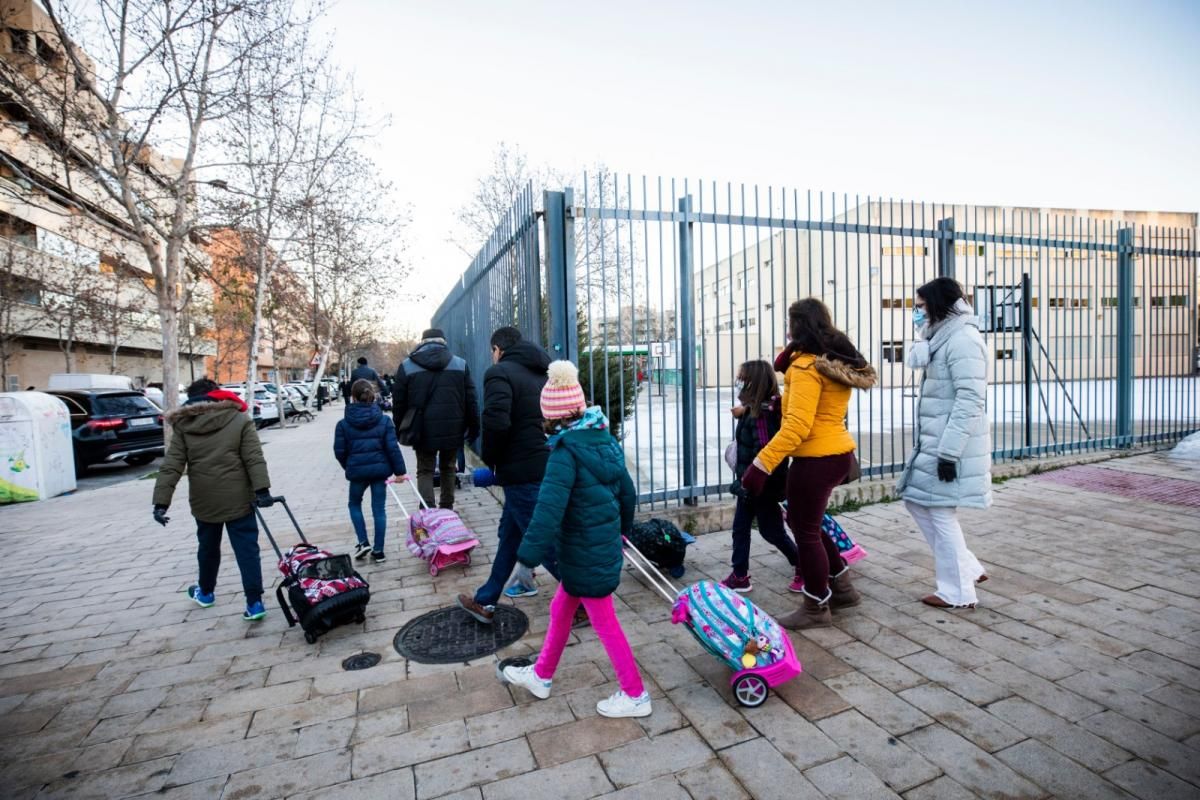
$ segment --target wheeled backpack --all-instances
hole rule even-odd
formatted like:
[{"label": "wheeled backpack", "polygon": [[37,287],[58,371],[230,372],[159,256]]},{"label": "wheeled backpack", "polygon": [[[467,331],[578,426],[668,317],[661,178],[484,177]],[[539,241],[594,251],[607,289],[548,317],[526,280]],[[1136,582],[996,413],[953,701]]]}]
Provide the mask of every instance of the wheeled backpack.
[{"label": "wheeled backpack", "polygon": [[365,609],[370,599],[369,584],[354,568],[349,554],[335,555],[308,542],[283,496],[273,500],[286,511],[301,539],[301,543],[281,552],[260,510],[255,506],[255,513],[279,559],[278,567],[283,579],[276,589],[276,596],[290,628],[300,624],[304,631],[306,641],[312,645],[322,635],[339,625],[365,623]]}]

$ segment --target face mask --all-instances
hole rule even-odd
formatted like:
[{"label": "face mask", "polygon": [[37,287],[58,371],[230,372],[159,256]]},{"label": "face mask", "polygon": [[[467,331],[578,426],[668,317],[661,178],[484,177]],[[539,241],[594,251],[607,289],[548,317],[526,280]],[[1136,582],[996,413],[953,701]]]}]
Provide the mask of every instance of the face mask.
[{"label": "face mask", "polygon": [[745,389],[745,381],[738,381],[734,383],[734,387],[738,394],[741,394]]},{"label": "face mask", "polygon": [[917,328],[924,326],[928,320],[927,314],[924,308],[919,307],[914,309],[913,318],[914,326],[919,327]]}]

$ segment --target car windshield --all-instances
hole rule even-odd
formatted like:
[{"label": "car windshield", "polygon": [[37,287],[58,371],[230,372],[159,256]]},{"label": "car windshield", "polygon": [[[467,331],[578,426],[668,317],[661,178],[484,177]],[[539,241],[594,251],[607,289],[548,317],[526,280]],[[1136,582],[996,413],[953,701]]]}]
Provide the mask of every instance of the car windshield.
[{"label": "car windshield", "polygon": [[121,417],[160,413],[160,410],[143,395],[133,393],[117,395],[98,395],[93,400],[93,407],[97,415]]}]

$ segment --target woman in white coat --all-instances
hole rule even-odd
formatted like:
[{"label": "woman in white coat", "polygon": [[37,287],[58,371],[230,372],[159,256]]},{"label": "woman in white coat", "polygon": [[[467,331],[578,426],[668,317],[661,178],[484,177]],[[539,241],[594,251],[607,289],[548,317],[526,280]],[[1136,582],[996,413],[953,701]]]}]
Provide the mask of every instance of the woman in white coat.
[{"label": "woman in white coat", "polygon": [[942,276],[918,288],[913,319],[920,335],[905,360],[910,368],[923,370],[916,425],[916,442],[897,489],[932,550],[935,562],[936,592],[921,599],[924,604],[940,608],[973,608],[977,602],[976,585],[988,579],[982,566],[967,545],[957,518],[957,507],[988,508],[991,504],[991,448],[986,406],[988,352],[971,305],[966,304],[961,287],[953,280]]}]

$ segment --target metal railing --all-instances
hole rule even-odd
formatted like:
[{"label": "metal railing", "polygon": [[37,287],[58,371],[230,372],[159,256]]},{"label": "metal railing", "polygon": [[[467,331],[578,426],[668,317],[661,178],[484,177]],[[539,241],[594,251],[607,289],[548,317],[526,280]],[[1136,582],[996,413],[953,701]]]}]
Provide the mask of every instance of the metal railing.
[{"label": "metal railing", "polygon": [[544,192],[542,213],[527,190],[434,316],[457,352],[468,357],[474,371],[490,364],[488,338],[493,328],[512,323],[560,357],[577,359],[588,398],[605,408],[623,442],[641,503],[688,502],[723,493],[733,479],[721,456],[733,433],[734,379],[741,361],[773,357],[786,343],[786,308],[795,299],[818,296],[880,374],[877,389],[854,393],[847,422],[857,441],[864,476],[895,475],[902,467],[911,445],[919,373],[905,368],[902,358],[914,339],[910,308],[917,287],[940,274],[958,279],[976,310],[992,361],[988,399],[994,455],[998,461],[1175,440],[1197,429],[1197,251],[1195,214],[1112,213],[1081,217],[1035,209],[949,205],[603,173],[584,176],[576,189]]}]

